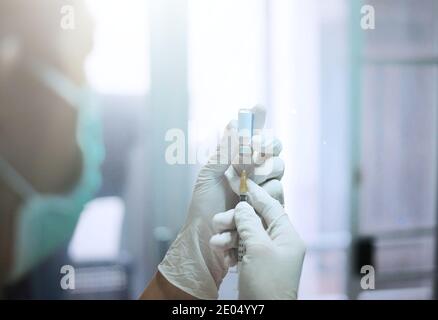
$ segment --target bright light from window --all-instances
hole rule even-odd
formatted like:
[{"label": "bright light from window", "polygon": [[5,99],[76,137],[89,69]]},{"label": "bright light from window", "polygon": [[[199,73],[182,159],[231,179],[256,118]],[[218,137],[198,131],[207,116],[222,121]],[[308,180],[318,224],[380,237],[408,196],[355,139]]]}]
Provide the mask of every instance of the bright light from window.
[{"label": "bright light from window", "polygon": [[141,95],[146,93],[149,88],[148,45],[148,37],[147,2],[143,0],[132,0],[128,1],[118,0],[86,0],[95,21],[95,37],[94,48],[87,62],[86,69],[90,83],[96,90],[102,93],[130,95]]},{"label": "bright light from window", "polygon": [[119,255],[119,250],[121,239],[122,223],[125,212],[125,205],[122,199],[115,197],[104,197],[97,198],[89,202],[82,213],[68,250],[71,258],[75,261],[94,261],[98,260],[102,261],[115,260]]},{"label": "bright light from window", "polygon": [[202,139],[210,136],[214,130],[216,135],[220,135],[229,120],[237,117],[238,108],[247,108],[259,103],[265,103],[264,76],[264,40],[263,36],[264,0],[213,0],[209,1],[199,0],[190,0],[189,5],[188,32],[190,109],[190,132],[195,144],[205,143]]}]

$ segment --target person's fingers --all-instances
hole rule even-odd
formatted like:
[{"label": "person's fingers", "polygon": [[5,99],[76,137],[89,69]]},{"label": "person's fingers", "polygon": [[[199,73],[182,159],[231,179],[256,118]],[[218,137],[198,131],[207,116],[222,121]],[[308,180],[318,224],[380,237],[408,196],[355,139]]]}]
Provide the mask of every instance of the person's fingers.
[{"label": "person's fingers", "polygon": [[[233,120],[227,125],[220,143],[204,168],[204,174],[222,175],[225,172],[236,157],[238,153],[238,134],[237,121]],[[265,108],[261,106],[256,106],[251,109],[253,113],[254,121],[253,125],[255,134],[260,133],[263,128],[265,122],[266,112]],[[269,150],[269,147],[264,148]]]},{"label": "person's fingers", "polygon": [[255,165],[260,165],[266,160],[271,157],[278,157],[282,150],[282,145],[279,139],[275,137],[267,137],[266,134],[261,134],[259,135],[254,135],[252,141],[253,161]]},{"label": "person's fingers", "polygon": [[232,165],[228,170],[226,170],[225,174],[224,174],[233,192],[239,195],[240,177],[237,172]]},{"label": "person's fingers", "polygon": [[[244,168],[247,172],[249,177],[253,176],[255,170],[259,167],[258,171],[259,171],[258,175],[263,174],[260,170],[264,164],[269,165],[268,159],[278,157],[282,150],[282,146],[280,140],[274,137],[268,138],[261,134],[253,137],[252,150],[252,155],[248,158],[241,158],[238,153],[234,155],[234,159],[232,161],[233,167],[235,168],[236,172],[240,173]],[[268,169],[271,167],[267,167]]]},{"label": "person's fingers", "polygon": [[292,247],[297,246],[304,246],[303,242],[295,229],[289,220],[288,216],[284,212],[284,214],[280,216],[273,222],[271,224],[266,231],[267,231],[274,243],[278,245],[287,247],[288,246]]},{"label": "person's fingers", "polygon": [[212,156],[209,159],[208,163],[204,167],[201,173],[205,175],[210,175],[219,176],[223,174],[228,168],[238,153],[238,142],[237,121],[233,119],[227,126],[220,142]]},{"label": "person's fingers", "polygon": [[[232,166],[225,173],[225,175],[231,188],[233,192],[239,195],[240,180],[239,176]],[[283,203],[282,199],[283,199],[281,183],[278,181],[266,185],[267,186],[266,191],[272,197]],[[261,179],[263,184],[262,188],[265,188],[266,179]],[[282,170],[276,172],[278,175],[282,175]],[[268,181],[276,181],[275,177]]]},{"label": "person's fingers", "polygon": [[244,202],[240,202],[235,209],[235,220],[238,233],[241,239],[246,243],[262,243],[270,240],[270,239],[264,228],[261,220],[252,207],[248,203]]},{"label": "person's fingers", "polygon": [[235,223],[234,220],[234,209],[233,209],[228,210],[228,211],[215,214],[212,221],[213,229],[216,233],[222,233],[222,232],[236,229]]},{"label": "person's fingers", "polygon": [[[217,148],[201,172],[201,175],[208,177],[211,175],[215,176],[219,176],[223,174],[233,162],[238,152],[238,134],[237,121],[233,120],[227,125],[222,138]],[[266,115],[265,107],[257,105],[250,110],[253,112],[254,121],[253,125],[255,133],[256,134],[260,133],[264,126]]]},{"label": "person's fingers", "polygon": [[267,159],[262,165],[255,167],[252,175],[250,178],[257,184],[261,184],[266,181],[273,179],[281,180],[284,174],[285,167],[284,162],[281,158],[277,157]]},{"label": "person's fingers", "polygon": [[261,186],[271,197],[280,202],[280,204],[284,205],[284,196],[282,183],[278,180],[274,179],[263,183]]},{"label": "person's fingers", "polygon": [[280,202],[272,197],[261,187],[249,179],[247,182],[248,188],[248,201],[254,208],[264,220],[269,227],[277,219],[284,214],[284,209]]},{"label": "person's fingers", "polygon": [[218,234],[213,235],[210,239],[209,243],[211,248],[215,249],[216,250],[225,251],[233,248],[237,248],[238,246],[238,236],[237,231],[233,230],[235,231],[229,231]]},{"label": "person's fingers", "polygon": [[267,228],[267,232],[275,244],[291,244],[300,239],[297,233],[290,222],[288,217],[281,203],[281,198],[279,199],[271,196],[268,192],[269,189],[271,194],[272,194],[281,192],[281,183],[277,180],[271,180],[266,183],[263,188],[256,184],[252,180],[247,180],[248,188],[248,201],[262,218],[266,224]]},{"label": "person's fingers", "polygon": [[258,134],[263,128],[265,123],[266,115],[266,109],[264,106],[260,105],[255,105],[252,109],[251,107],[251,111],[253,114],[253,124],[254,134]]}]

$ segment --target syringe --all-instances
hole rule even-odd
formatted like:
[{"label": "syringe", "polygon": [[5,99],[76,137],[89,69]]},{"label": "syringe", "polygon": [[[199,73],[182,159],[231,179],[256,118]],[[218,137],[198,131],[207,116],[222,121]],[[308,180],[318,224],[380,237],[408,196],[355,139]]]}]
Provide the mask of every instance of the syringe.
[{"label": "syringe", "polygon": [[[246,170],[242,170],[240,178],[240,185],[239,190],[240,202],[246,202],[247,200],[247,194],[248,190],[247,183],[247,177]],[[240,263],[242,259],[246,252],[246,249],[244,243],[240,237],[239,236],[238,247],[238,269],[240,269]]]},{"label": "syringe", "polygon": [[[241,166],[242,170],[240,174],[240,186],[239,191],[240,201],[247,201],[247,194],[248,190],[247,185],[247,178],[248,172],[247,167],[251,164],[252,158],[252,146],[253,124],[253,113],[250,111],[252,110],[244,109],[239,110],[238,121],[239,145],[239,165]],[[246,252],[245,245],[243,241],[239,237],[238,246],[238,271],[240,268],[240,263],[242,259]]]}]

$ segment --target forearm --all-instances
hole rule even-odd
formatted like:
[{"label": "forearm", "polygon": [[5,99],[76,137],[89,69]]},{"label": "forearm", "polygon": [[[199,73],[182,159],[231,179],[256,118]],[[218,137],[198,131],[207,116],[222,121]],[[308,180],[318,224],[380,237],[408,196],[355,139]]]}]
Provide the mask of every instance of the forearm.
[{"label": "forearm", "polygon": [[139,299],[146,300],[186,300],[197,299],[173,285],[158,271],[157,271],[153,278],[145,289]]}]

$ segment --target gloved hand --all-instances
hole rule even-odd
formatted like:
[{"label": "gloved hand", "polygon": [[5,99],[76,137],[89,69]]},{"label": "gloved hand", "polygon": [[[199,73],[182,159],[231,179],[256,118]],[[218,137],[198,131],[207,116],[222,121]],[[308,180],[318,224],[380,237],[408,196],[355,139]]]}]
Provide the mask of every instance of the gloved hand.
[{"label": "gloved hand", "polygon": [[[201,169],[196,182],[188,214],[184,225],[176,239],[172,244],[158,268],[161,274],[173,285],[193,296],[202,299],[216,299],[218,295],[218,289],[233,259],[228,251],[213,251],[209,246],[209,241],[214,233],[212,219],[215,214],[235,207],[238,201],[238,197],[230,188],[224,174],[229,169],[234,170],[231,164],[235,163],[238,149],[237,121],[232,121],[227,127],[224,135],[216,151],[205,166]],[[252,166],[255,180],[262,185],[268,180],[281,178],[284,170],[284,164],[278,157],[281,150],[281,143],[276,139],[264,139],[260,136],[255,140],[263,145],[273,152],[265,154],[263,158],[257,154],[253,155],[260,158]],[[255,127],[260,129],[264,126],[265,110],[259,107],[253,108]],[[283,195],[277,192],[274,196],[281,199]]]},{"label": "gloved hand", "polygon": [[[267,192],[252,181],[248,180],[248,203],[240,202],[235,209],[217,214],[214,218],[214,228],[218,233],[212,237],[210,244],[218,251],[227,251],[238,246],[238,237],[240,236],[246,247],[246,253],[243,258],[239,270],[239,299],[296,299],[297,297],[300,276],[305,253],[305,245],[291,224],[280,202],[272,198]],[[233,171],[227,171],[227,177],[233,190],[237,191],[239,184],[239,176]],[[279,181],[273,180],[270,187],[274,189],[278,187]]]}]

